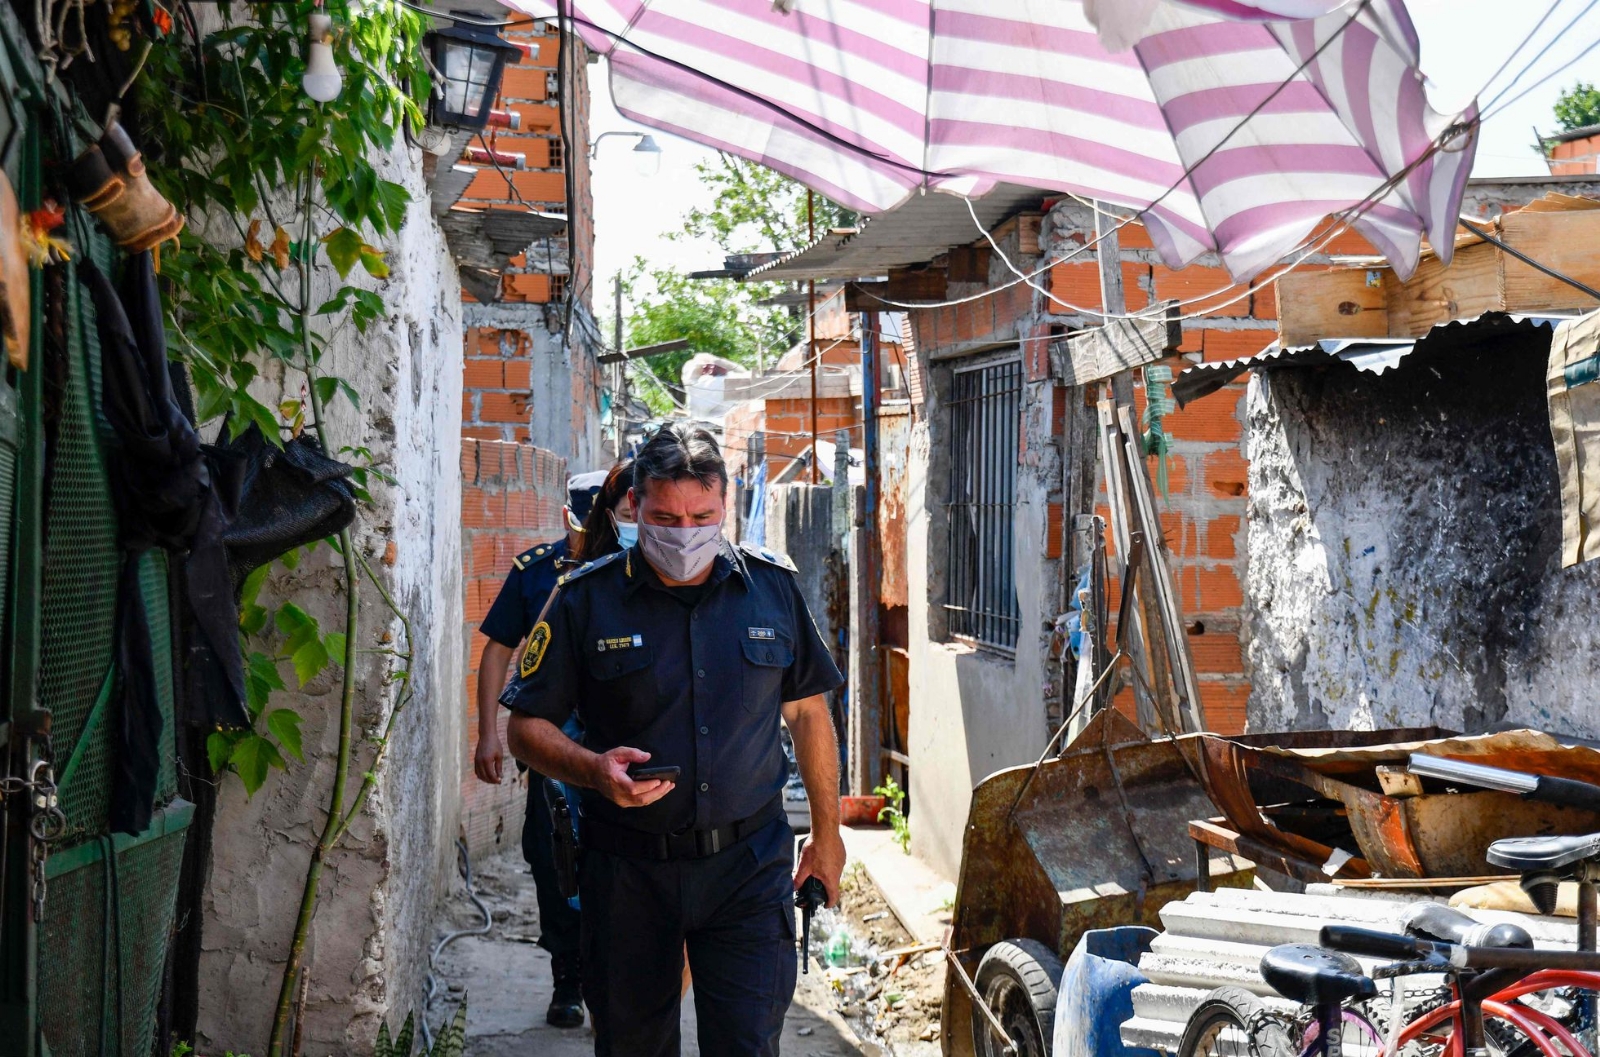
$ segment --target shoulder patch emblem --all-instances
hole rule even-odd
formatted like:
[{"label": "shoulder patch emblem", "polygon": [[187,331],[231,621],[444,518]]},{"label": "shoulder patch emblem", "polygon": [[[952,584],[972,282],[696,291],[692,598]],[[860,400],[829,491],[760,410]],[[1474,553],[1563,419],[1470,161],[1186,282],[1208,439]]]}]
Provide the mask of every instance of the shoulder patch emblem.
[{"label": "shoulder patch emblem", "polygon": [[541,620],[534,627],[528,637],[527,643],[519,664],[519,673],[522,678],[528,678],[538,670],[551,639],[551,629],[548,623]]}]

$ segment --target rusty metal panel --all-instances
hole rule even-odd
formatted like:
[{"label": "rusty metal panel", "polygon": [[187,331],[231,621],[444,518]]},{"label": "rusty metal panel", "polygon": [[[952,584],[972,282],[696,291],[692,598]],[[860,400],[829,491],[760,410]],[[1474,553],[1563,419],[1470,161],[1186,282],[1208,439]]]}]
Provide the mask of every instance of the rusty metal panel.
[{"label": "rusty metal panel", "polygon": [[[1360,867],[1388,877],[1472,876],[1498,872],[1483,857],[1489,843],[1503,837],[1556,833],[1585,833],[1600,829],[1600,815],[1487,791],[1436,792],[1410,797],[1385,796],[1375,772],[1379,766],[1402,766],[1413,751],[1532,773],[1552,774],[1600,783],[1600,752],[1531,729],[1464,737],[1434,728],[1364,732],[1328,731],[1226,738],[1201,734],[1183,741],[1204,760],[1210,798],[1240,833],[1308,862],[1324,862],[1336,847],[1365,857]],[[1319,797],[1327,803],[1323,810],[1265,811],[1257,805],[1312,801]]]},{"label": "rusty metal panel", "polygon": [[[1150,741],[1121,714],[1109,709],[1094,718],[1062,755],[1041,765],[1002,770],[982,781],[973,792],[949,943],[972,971],[988,945],[1013,937],[1031,938],[1049,945],[1065,960],[1085,930],[1124,924],[1155,924],[1160,907],[1195,890],[1195,845],[1187,830],[1190,819],[1207,817],[1216,810],[1174,740]],[[963,988],[947,980],[942,1035],[946,1055],[970,1053],[970,1001]],[[1249,885],[1254,871],[1243,859],[1218,855],[1210,860],[1213,885]]]},{"label": "rusty metal panel", "polygon": [[907,566],[907,485],[912,421],[908,406],[883,409],[878,416],[880,464],[879,535],[881,557],[880,603],[885,606],[908,606],[909,572]]}]

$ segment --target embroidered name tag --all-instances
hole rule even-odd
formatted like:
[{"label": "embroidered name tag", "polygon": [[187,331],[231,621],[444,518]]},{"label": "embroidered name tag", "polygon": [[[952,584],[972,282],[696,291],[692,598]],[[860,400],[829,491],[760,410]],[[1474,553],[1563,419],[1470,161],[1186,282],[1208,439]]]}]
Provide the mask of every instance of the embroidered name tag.
[{"label": "embroidered name tag", "polygon": [[639,647],[643,645],[642,635],[636,634],[629,636],[602,638],[597,640],[597,651],[601,652]]},{"label": "embroidered name tag", "polygon": [[749,627],[748,632],[749,638],[757,640],[775,640],[776,636],[774,629],[770,628],[754,627]]}]

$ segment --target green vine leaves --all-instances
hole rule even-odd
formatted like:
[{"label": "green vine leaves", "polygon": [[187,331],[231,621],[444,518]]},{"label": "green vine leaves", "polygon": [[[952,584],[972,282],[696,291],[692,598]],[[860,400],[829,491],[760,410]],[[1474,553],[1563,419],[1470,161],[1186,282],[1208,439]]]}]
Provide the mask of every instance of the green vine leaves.
[{"label": "green vine leaves", "polygon": [[[350,5],[335,0],[325,7],[338,28],[333,51],[345,82],[339,97],[327,104],[314,103],[300,88],[309,2],[255,3],[240,11],[248,20],[235,23],[224,4],[222,25],[208,32],[187,16],[152,48],[141,84],[151,176],[161,191],[206,231],[234,231],[236,238],[188,236],[162,258],[170,347],[191,369],[200,419],[226,417],[234,436],[253,423],[274,442],[281,438],[273,412],[248,391],[269,359],[315,370],[320,363],[328,334],[347,322],[363,333],[388,310],[381,293],[345,282],[357,265],[380,282],[390,273],[379,241],[398,232],[411,204],[406,187],[383,177],[374,162],[396,150],[399,131],[406,123],[420,124],[431,83],[420,47],[426,19],[387,0]],[[332,297],[314,306],[300,303],[307,285],[291,281],[297,271],[330,264],[342,283]],[[291,200],[303,200],[314,191],[313,238],[295,238],[303,226]],[[320,324],[305,344],[297,320],[308,308]],[[335,379],[334,392],[353,397],[354,388]]]},{"label": "green vine leaves", "polygon": [[[173,32],[154,41],[139,86],[145,153],[152,181],[191,219],[191,231],[160,259],[170,356],[184,361],[194,384],[197,416],[203,423],[225,418],[233,437],[253,425],[275,445],[310,428],[321,438],[323,412],[336,400],[361,408],[361,392],[322,363],[329,336],[348,325],[362,335],[390,313],[381,284],[390,274],[381,244],[401,230],[412,202],[406,187],[383,176],[378,163],[401,149],[400,129],[421,126],[431,83],[420,43],[429,21],[389,0],[329,0],[323,7],[335,22],[334,56],[344,81],[340,94],[328,104],[315,103],[300,88],[311,1],[177,6]],[[346,660],[346,631],[324,631],[313,616],[291,599],[270,607],[260,601],[270,565],[258,569],[245,584],[240,623],[252,730],[214,732],[207,741],[212,771],[234,770],[252,796],[272,771],[304,757],[298,712],[269,704],[273,694],[287,689],[286,673],[300,688]],[[253,385],[274,362],[306,376],[300,396],[271,407],[250,393]],[[342,447],[335,454],[357,466],[350,480],[359,501],[368,502],[371,480],[393,480],[376,468],[366,447]],[[312,298],[317,269],[329,268],[339,279],[331,294]],[[315,545],[280,557],[278,565],[292,570]]]}]

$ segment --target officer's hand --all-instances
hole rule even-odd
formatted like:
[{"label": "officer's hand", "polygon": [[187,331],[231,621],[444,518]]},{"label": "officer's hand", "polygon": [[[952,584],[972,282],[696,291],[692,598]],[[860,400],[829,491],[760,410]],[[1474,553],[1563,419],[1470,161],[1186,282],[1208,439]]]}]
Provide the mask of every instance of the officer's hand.
[{"label": "officer's hand", "polygon": [[797,891],[808,877],[815,876],[822,882],[827,892],[826,906],[833,907],[838,904],[840,893],[840,881],[847,857],[844,843],[837,833],[829,835],[814,833],[809,837],[801,853],[794,877],[794,886]]},{"label": "officer's hand", "polygon": [[609,800],[624,808],[642,807],[658,801],[672,790],[673,783],[662,780],[633,781],[626,772],[630,766],[647,762],[652,757],[649,753],[623,745],[595,757],[592,786]]},{"label": "officer's hand", "polygon": [[501,784],[502,778],[504,751],[497,733],[480,739],[476,749],[474,761],[474,770],[478,779],[488,784]]}]

